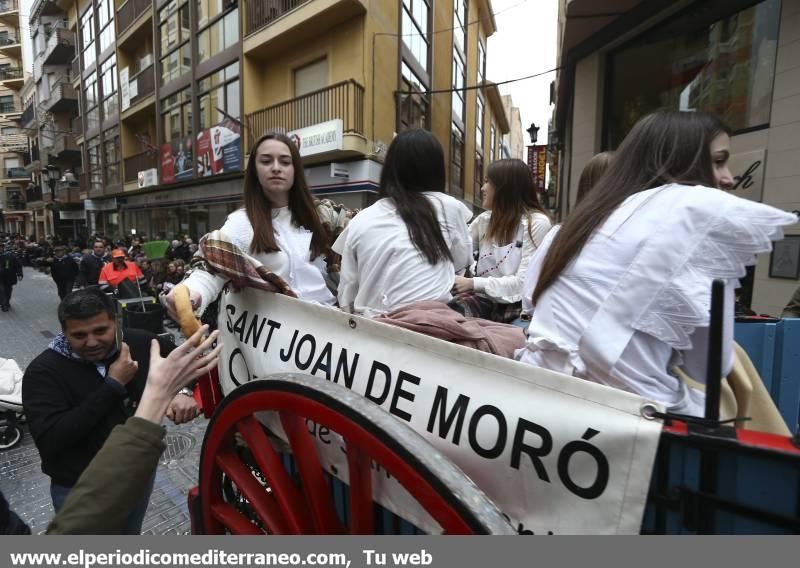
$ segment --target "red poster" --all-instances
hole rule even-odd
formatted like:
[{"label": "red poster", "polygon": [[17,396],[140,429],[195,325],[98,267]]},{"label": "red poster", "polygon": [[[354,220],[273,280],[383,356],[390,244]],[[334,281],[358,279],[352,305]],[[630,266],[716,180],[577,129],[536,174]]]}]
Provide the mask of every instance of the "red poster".
[{"label": "red poster", "polygon": [[175,173],[175,159],[172,152],[172,145],[168,143],[161,146],[161,182],[165,184],[176,182]]}]

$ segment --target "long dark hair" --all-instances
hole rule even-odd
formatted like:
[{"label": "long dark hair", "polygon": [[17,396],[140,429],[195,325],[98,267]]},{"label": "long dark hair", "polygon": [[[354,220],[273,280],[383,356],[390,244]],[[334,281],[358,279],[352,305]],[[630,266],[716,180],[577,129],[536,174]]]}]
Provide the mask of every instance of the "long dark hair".
[{"label": "long dark hair", "polygon": [[538,197],[529,168],[521,159],[503,159],[491,163],[487,171],[487,177],[495,189],[491,211],[491,215],[485,238],[505,246],[513,241],[518,227],[523,216],[533,211],[544,212],[539,202]]},{"label": "long dark hair", "polygon": [[380,196],[391,198],[407,228],[409,236],[416,249],[433,265],[443,260],[452,260],[452,255],[444,238],[434,207],[422,192],[433,191],[443,192],[445,186],[445,163],[443,149],[437,140],[430,132],[420,129],[411,129],[399,133],[391,144],[387,152],[380,180]]},{"label": "long dark hair", "polygon": [[622,142],[607,170],[597,184],[579,203],[563,224],[545,258],[532,299],[533,305],[579,253],[596,229],[629,197],[636,193],[671,183],[715,187],[715,182],[710,144],[715,137],[723,133],[730,134],[730,130],[714,115],[703,112],[680,112],[658,111],[639,120]]},{"label": "long dark hair", "polygon": [[577,189],[576,203],[579,203],[597,183],[602,176],[607,170],[614,152],[602,152],[592,157],[582,170]]},{"label": "long dark hair", "polygon": [[307,187],[302,161],[297,148],[290,138],[281,133],[270,132],[258,139],[252,147],[245,174],[244,189],[245,210],[254,232],[251,249],[255,253],[275,252],[280,250],[276,242],[272,223],[272,204],[260,184],[256,169],[257,151],[261,144],[268,140],[275,140],[286,145],[290,151],[294,172],[294,182],[289,192],[288,205],[293,221],[312,232],[311,251],[312,258],[327,254],[330,246],[330,236],[321,223],[312,197]]}]

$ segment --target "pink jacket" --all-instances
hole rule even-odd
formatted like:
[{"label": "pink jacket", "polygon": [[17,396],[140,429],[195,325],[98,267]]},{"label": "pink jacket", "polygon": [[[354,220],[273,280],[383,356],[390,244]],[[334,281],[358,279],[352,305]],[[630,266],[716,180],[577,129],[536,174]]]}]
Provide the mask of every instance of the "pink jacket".
[{"label": "pink jacket", "polygon": [[515,326],[477,318],[466,318],[443,303],[435,301],[420,301],[398,309],[375,320],[400,327],[450,342],[513,359],[514,351],[525,346],[525,337],[522,329]]}]

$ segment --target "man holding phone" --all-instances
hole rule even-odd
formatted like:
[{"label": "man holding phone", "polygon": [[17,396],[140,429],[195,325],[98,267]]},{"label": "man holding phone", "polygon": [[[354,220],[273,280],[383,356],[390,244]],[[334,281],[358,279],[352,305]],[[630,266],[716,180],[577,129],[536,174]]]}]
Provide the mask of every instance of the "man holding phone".
[{"label": "man holding phone", "polygon": [[[148,373],[151,341],[156,337],[147,331],[134,329],[124,330],[118,347],[113,303],[105,294],[94,288],[74,292],[62,301],[58,310],[62,331],[28,367],[23,378],[23,404],[30,430],[41,456],[43,472],[51,477],[51,495],[56,512],[60,509],[69,492],[116,425],[125,423],[141,397]],[[199,411],[191,392],[182,390],[174,396],[167,413],[178,424],[195,418]],[[136,534],[140,532],[152,488],[152,479],[125,525],[125,534]],[[161,344],[162,357],[170,352],[173,347]]]}]

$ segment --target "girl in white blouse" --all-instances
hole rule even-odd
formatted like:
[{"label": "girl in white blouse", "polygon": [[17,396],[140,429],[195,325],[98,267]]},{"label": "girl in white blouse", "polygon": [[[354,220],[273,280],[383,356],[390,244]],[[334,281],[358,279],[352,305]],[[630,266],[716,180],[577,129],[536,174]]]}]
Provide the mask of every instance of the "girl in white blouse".
[{"label": "girl in white blouse", "polygon": [[429,131],[415,129],[400,133],[389,147],[381,174],[380,187],[382,198],[356,215],[333,245],[333,250],[342,256],[338,294],[339,304],[342,309],[372,317],[423,300],[449,302],[455,273],[466,269],[471,259],[471,245],[467,224],[472,214],[469,208],[456,199],[443,193],[446,179],[444,154],[441,145]]},{"label": "girl in white blouse", "polygon": [[640,120],[619,147],[605,174],[562,224],[549,232],[530,265],[524,293],[534,307],[526,347],[516,354],[521,361],[631,392],[665,405],[670,411],[697,416],[704,415],[705,394],[686,385],[673,370],[676,365],[697,381],[706,381],[710,293],[713,279],[723,279],[726,284],[725,313],[723,327],[723,374],[729,374],[733,361],[733,294],[746,265],[755,263],[755,255],[771,249],[771,241],[782,238],[781,226],[796,223],[796,216],[766,205],[739,198],[722,190],[734,184],[727,166],[730,144],[729,131],[717,118],[704,112],[658,112]]},{"label": "girl in white blouse", "polygon": [[[335,303],[335,299],[326,285],[326,270],[325,256],[329,251],[329,234],[323,226],[307,186],[301,159],[297,148],[287,136],[279,133],[269,133],[256,142],[250,155],[245,174],[244,191],[245,207],[230,214],[221,230],[225,237],[284,279],[301,300],[331,305]],[[215,299],[225,284],[225,278],[202,269],[195,269],[183,283],[189,288],[192,305],[202,311],[208,303]],[[170,293],[165,299],[168,310],[174,317],[174,296]]]},{"label": "girl in white blouse", "polygon": [[523,161],[516,159],[503,159],[492,163],[488,168],[486,180],[481,189],[483,207],[488,210],[476,217],[470,225],[473,253],[477,253],[472,277],[455,276],[454,290],[459,294],[449,305],[464,315],[504,322],[512,322],[520,314],[523,284],[530,260],[552,225],[550,220],[541,207],[529,168]]}]

